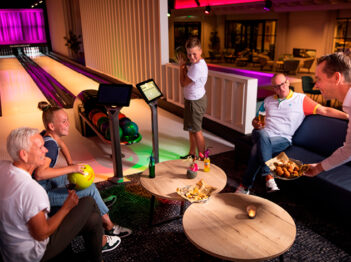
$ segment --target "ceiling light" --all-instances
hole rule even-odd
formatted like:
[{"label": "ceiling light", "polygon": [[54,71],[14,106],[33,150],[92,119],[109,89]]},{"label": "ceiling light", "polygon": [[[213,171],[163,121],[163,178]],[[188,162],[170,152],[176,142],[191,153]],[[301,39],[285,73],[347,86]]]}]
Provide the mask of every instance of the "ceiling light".
[{"label": "ceiling light", "polygon": [[172,13],[172,9],[174,9],[175,0],[168,0],[168,12],[167,16],[170,17]]},{"label": "ceiling light", "polygon": [[204,13],[207,15],[209,15],[211,13],[211,9],[210,5],[209,5],[205,7],[205,9]]},{"label": "ceiling light", "polygon": [[270,11],[272,7],[272,1],[270,0],[265,0],[265,4],[264,9],[266,11]]}]

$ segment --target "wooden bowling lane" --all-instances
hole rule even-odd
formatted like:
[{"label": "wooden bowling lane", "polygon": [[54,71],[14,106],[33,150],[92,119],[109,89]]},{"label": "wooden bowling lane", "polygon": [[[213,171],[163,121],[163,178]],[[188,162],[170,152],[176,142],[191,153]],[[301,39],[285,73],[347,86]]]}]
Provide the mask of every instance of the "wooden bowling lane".
[{"label": "wooden bowling lane", "polygon": [[36,110],[38,102],[46,100],[44,96],[38,88],[35,83],[32,79],[27,73],[20,63],[15,57],[11,58],[0,58],[0,81],[1,87],[0,92],[2,108],[2,115],[5,117],[11,116],[15,117],[16,115],[25,114]]},{"label": "wooden bowling lane", "polygon": [[89,89],[93,89],[97,90],[99,85],[97,82],[71,69],[49,57],[45,56],[39,56],[32,59],[40,66],[58,81],[76,96],[82,91]]}]

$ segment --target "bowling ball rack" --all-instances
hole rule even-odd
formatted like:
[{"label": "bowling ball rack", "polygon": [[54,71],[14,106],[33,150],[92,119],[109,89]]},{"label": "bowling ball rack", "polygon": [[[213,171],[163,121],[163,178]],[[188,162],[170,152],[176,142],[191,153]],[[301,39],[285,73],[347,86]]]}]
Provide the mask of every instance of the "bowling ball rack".
[{"label": "bowling ball rack", "polygon": [[[111,144],[111,141],[106,139],[104,136],[90,120],[81,112],[79,112],[79,116],[80,116],[82,120],[83,130],[86,130],[86,125],[88,125],[91,130],[97,135],[102,142],[109,144]],[[123,145],[128,145],[139,142],[141,140],[141,136],[139,133],[138,137],[131,142],[127,141],[121,141],[120,144]],[[86,135],[87,134],[83,135],[86,136]]]}]

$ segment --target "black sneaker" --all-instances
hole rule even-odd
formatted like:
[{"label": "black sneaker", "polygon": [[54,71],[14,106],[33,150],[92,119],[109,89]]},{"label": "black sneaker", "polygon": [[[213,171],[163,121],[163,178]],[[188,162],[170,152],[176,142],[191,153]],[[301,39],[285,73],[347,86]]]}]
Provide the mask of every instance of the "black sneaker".
[{"label": "black sneaker", "polygon": [[105,230],[105,235],[113,236],[117,236],[122,238],[128,236],[132,233],[132,230],[129,229],[118,225],[114,225],[112,229],[110,230]]},{"label": "black sneaker", "polygon": [[106,243],[102,248],[102,253],[108,252],[113,250],[118,247],[121,242],[121,241],[120,237],[116,236],[112,236],[106,235]]},{"label": "black sneaker", "polygon": [[112,195],[108,197],[103,199],[104,202],[107,207],[110,208],[115,204],[117,200],[117,196],[113,195]]},{"label": "black sneaker", "polygon": [[192,154],[188,154],[184,156],[180,156],[180,159],[186,159],[190,158],[194,159],[195,157],[196,156]]}]

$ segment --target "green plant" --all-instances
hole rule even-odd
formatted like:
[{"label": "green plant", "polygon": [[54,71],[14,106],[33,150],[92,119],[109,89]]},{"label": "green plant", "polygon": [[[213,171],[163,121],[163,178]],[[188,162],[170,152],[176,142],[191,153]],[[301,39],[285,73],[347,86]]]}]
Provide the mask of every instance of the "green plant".
[{"label": "green plant", "polygon": [[81,41],[81,35],[78,35],[74,34],[70,29],[69,34],[69,36],[65,36],[64,38],[66,41],[65,46],[66,46],[71,49],[74,54],[77,55],[80,49]]}]

